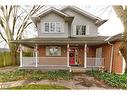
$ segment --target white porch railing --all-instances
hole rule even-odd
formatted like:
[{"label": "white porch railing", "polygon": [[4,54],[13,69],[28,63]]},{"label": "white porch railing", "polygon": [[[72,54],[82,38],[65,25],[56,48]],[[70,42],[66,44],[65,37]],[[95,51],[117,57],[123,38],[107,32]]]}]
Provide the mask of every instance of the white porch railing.
[{"label": "white porch railing", "polygon": [[[67,68],[67,57],[38,57],[37,62],[37,67],[38,67],[46,69],[48,68],[53,69],[53,68],[56,69]],[[90,57],[85,58],[87,59],[86,62],[86,69],[91,69],[89,70],[94,69],[98,69],[103,67],[104,62],[104,58],[100,58]],[[36,57],[22,57],[22,67],[36,67]]]},{"label": "white porch railing", "polygon": [[104,58],[98,58],[88,57],[87,60],[86,64],[86,68],[99,68],[103,67],[104,63]]},{"label": "white porch railing", "polygon": [[[37,60],[37,67],[43,67],[41,66],[46,67],[67,67],[67,58],[65,57],[38,57]],[[36,57],[22,57],[22,67],[36,67]]]},{"label": "white porch railing", "polygon": [[36,57],[22,57],[22,64],[23,68],[24,66],[28,67],[32,66],[36,66]]}]

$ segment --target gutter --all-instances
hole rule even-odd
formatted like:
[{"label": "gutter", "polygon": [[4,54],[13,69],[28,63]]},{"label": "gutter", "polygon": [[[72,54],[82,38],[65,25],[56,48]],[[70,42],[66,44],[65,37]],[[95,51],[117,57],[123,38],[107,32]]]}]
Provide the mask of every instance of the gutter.
[{"label": "gutter", "polygon": [[110,63],[110,71],[109,71],[111,74],[112,70],[113,58],[114,47],[113,43],[112,45],[108,40],[108,44],[112,46],[111,54]]}]

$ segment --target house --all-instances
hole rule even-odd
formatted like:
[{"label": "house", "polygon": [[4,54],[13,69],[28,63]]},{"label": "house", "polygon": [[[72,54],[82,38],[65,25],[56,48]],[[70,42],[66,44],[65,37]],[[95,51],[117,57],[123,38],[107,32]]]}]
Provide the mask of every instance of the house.
[{"label": "house", "polygon": [[[10,41],[15,44],[20,44],[20,67],[25,69],[49,69],[47,70],[66,69],[72,71],[72,70],[76,70],[77,67],[78,69],[79,70],[90,70],[94,69],[98,70],[102,69],[107,71],[112,72],[119,74],[125,73],[124,72],[124,68],[122,58],[118,50],[119,44],[117,44],[118,41],[112,37],[103,36],[99,36],[98,33],[98,27],[99,27],[107,21],[93,15],[89,13],[74,6],[68,6],[61,9],[57,9],[53,7],[50,8],[45,10],[39,14],[31,18],[36,27],[38,31],[38,35],[36,38],[24,39],[16,41]],[[34,51],[33,56],[29,57],[24,57],[22,53],[22,48],[23,46],[31,48]],[[113,46],[112,44],[113,41]]]},{"label": "house", "polygon": [[0,52],[8,52],[11,51],[7,48],[0,48]]}]

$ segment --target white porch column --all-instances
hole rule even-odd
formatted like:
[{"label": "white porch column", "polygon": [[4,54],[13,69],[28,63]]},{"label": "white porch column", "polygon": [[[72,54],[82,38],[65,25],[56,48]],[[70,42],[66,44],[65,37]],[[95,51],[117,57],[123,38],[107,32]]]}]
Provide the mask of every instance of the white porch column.
[{"label": "white porch column", "polygon": [[69,65],[69,44],[67,44],[67,67],[71,67]]},{"label": "white porch column", "polygon": [[36,67],[38,67],[38,45],[36,43],[35,50],[35,57],[36,63]]},{"label": "white porch column", "polygon": [[20,67],[23,67],[23,58],[22,49],[22,45],[20,43],[19,47],[20,53]]},{"label": "white porch column", "polygon": [[84,68],[86,68],[87,64],[87,44],[85,44],[84,47]]}]

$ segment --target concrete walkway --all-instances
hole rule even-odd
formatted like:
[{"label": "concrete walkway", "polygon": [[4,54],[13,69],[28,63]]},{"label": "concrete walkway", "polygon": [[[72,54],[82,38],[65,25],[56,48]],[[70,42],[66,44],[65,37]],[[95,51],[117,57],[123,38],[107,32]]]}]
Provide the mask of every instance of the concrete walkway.
[{"label": "concrete walkway", "polygon": [[[0,88],[7,88],[11,87],[20,86],[27,84],[47,84],[52,85],[50,84],[55,85],[59,85],[67,87],[73,89],[77,89],[82,90],[80,89],[84,90],[83,89],[89,90],[88,89],[92,90],[91,89],[95,90],[99,89],[97,90],[108,89],[116,89],[109,86],[102,81],[98,80],[93,77],[88,76],[90,75],[84,74],[75,74],[72,76],[74,76],[72,80],[56,80],[58,81],[48,80],[35,81],[27,80],[23,80],[10,82],[0,83]],[[0,68],[0,72],[2,72],[13,71],[17,69],[19,67],[14,66],[16,67],[9,66],[8,67]]]},{"label": "concrete walkway", "polygon": [[21,86],[27,84],[44,84],[55,85],[59,85],[67,87],[72,89],[83,90],[98,90],[111,89],[115,89],[113,88],[108,86],[104,83],[101,81],[99,81],[95,79],[94,78],[89,76],[85,74],[81,74],[74,76],[74,79],[72,80],[56,80],[58,81],[49,80],[33,81],[28,80],[14,81],[12,82],[0,83],[0,86],[1,84],[0,88],[6,88],[10,87]]},{"label": "concrete walkway", "polygon": [[4,67],[0,68],[0,72],[4,72],[13,71],[19,68],[18,66],[6,66],[8,67]]}]

